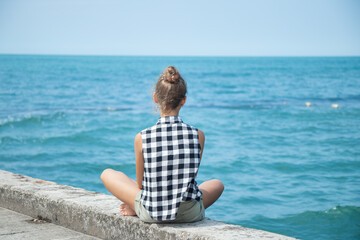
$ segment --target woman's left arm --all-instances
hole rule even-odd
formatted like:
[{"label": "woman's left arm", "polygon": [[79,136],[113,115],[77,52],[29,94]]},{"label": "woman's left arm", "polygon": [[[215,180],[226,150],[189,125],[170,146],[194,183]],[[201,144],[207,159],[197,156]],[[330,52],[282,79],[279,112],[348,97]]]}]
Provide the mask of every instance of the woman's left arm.
[{"label": "woman's left arm", "polygon": [[142,140],[141,135],[142,134],[138,133],[135,138],[134,145],[135,152],[136,166],[136,174],[137,182],[139,189],[142,189],[142,185],[144,170],[144,161],[142,149]]}]

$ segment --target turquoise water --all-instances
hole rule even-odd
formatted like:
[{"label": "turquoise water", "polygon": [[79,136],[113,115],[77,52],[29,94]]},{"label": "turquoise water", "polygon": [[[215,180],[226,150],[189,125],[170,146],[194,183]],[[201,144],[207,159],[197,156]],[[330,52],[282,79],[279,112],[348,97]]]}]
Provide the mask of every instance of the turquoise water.
[{"label": "turquoise water", "polygon": [[[177,66],[188,83],[188,100],[180,115],[184,121],[203,130],[206,136],[206,145],[198,177],[198,183],[215,177],[223,181],[226,188],[220,200],[207,210],[207,216],[222,221],[279,233],[303,239],[360,239],[360,58],[238,58],[184,57],[124,57],[0,55],[0,168],[22,174],[109,194],[98,177],[105,168],[117,169],[135,178],[133,143],[135,135],[141,130],[156,123],[158,116],[151,98],[152,88],[163,68],[169,65]],[[304,102],[312,102],[312,107],[306,107]],[[339,108],[332,108],[331,104],[338,104]]]}]

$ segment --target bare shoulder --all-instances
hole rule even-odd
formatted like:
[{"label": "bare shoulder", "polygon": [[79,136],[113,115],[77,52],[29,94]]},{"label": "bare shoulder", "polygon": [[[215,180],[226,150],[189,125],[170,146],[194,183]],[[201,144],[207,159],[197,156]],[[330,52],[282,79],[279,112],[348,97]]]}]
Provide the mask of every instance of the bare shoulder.
[{"label": "bare shoulder", "polygon": [[135,137],[134,143],[135,147],[141,147],[142,145],[142,140],[141,133],[138,133]]},{"label": "bare shoulder", "polygon": [[140,141],[141,143],[142,139],[140,131],[135,137],[135,142],[136,142]]},{"label": "bare shoulder", "polygon": [[202,141],[200,140],[204,141],[205,139],[205,134],[203,132],[203,130],[202,132],[199,128],[198,130],[199,140]]}]

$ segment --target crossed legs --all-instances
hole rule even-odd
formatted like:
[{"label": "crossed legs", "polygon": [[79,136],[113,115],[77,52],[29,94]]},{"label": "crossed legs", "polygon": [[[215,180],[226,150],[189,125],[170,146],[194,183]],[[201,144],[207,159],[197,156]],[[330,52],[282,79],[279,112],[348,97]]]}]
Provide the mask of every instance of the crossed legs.
[{"label": "crossed legs", "polygon": [[135,199],[137,194],[140,190],[136,182],[123,173],[112,169],[107,169],[102,172],[100,177],[104,185],[107,189],[110,192],[116,197],[124,203],[120,205],[120,212],[124,215],[136,216],[135,209]]},{"label": "crossed legs", "polygon": [[[136,215],[135,210],[135,199],[137,194],[140,190],[136,182],[123,173],[112,169],[107,169],[102,172],[100,177],[103,183],[107,190],[124,203],[120,205],[120,210],[123,215]],[[198,186],[202,193],[203,203],[205,208],[207,208],[213,204],[220,196],[224,189],[224,187],[221,181],[216,179],[215,179],[204,182]]]}]

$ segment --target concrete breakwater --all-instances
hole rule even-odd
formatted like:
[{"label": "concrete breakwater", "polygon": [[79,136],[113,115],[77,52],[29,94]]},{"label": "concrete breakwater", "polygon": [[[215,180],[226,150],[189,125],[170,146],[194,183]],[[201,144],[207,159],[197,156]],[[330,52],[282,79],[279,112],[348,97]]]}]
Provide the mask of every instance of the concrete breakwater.
[{"label": "concrete breakwater", "polygon": [[150,224],[144,223],[136,217],[122,216],[119,210],[120,201],[113,196],[86,190],[26,176],[2,170],[0,170],[0,206],[29,216],[57,224],[70,229],[103,239],[169,239],[265,239],[294,239],[289,237],[277,234],[259,230],[247,228],[241,226],[228,224],[206,218],[202,221],[196,223],[186,224]]}]

